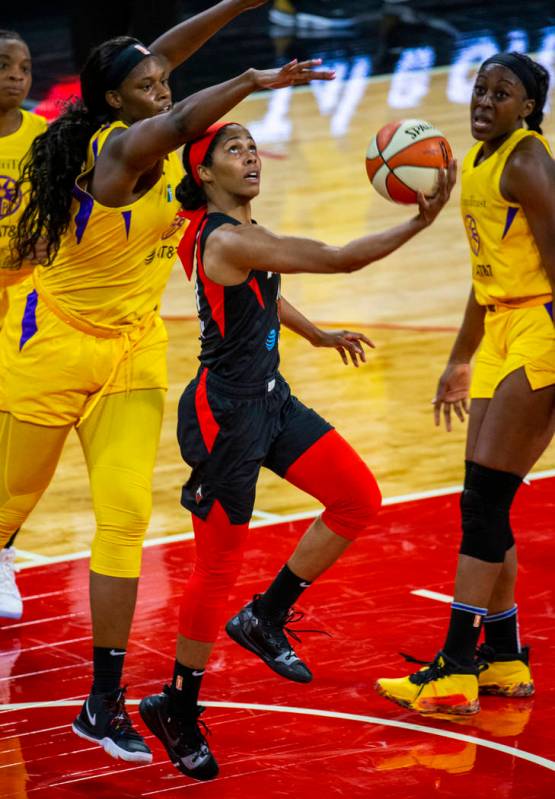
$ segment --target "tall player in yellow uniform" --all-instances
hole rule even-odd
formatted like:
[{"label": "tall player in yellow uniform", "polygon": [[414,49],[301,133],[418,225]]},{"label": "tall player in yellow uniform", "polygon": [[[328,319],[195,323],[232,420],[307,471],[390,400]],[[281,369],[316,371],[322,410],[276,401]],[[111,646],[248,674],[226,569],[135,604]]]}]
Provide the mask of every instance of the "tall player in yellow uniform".
[{"label": "tall player in yellow uniform", "polygon": [[[517,567],[516,549],[510,522],[510,507],[522,480],[552,440],[555,426],[555,333],[553,321],[553,296],[555,285],[555,163],[540,130],[549,81],[547,70],[521,53],[499,53],[483,63],[476,78],[471,104],[471,129],[476,142],[464,160],[462,171],[462,214],[470,245],[473,283],[464,319],[434,399],[436,425],[442,414],[449,431],[452,411],[462,420],[467,409],[467,396],[471,396],[464,489],[461,498],[462,536],[449,629],[444,646],[431,665],[408,677],[378,680],[377,690],[388,698],[420,712],[474,713],[479,711],[479,693],[526,697],[535,692],[526,649],[520,645],[515,598]],[[486,641],[474,656],[483,623]],[[472,379],[469,362],[478,348]]]},{"label": "tall player in yellow uniform", "polygon": [[151,479],[160,430],[166,383],[166,334],[157,310],[167,274],[159,249],[176,234],[178,161],[173,152],[254,90],[307,83],[314,77],[331,78],[331,72],[314,73],[313,62],[292,62],[280,69],[261,71],[251,69],[225,83],[204,90],[172,106],[167,75],[227,21],[242,11],[260,4],[261,0],[226,0],[165,33],[148,48],[130,37],[118,37],[94,49],[81,73],[83,103],[74,103],[34,143],[22,176],[32,189],[13,241],[18,261],[23,260],[42,236],[46,241],[47,256],[14,296],[0,340],[0,545],[23,522],[49,483],[69,430],[76,425],[89,471],[97,528],[91,556],[91,598],[94,674],[93,688],[73,726],[74,733],[102,746],[110,755],[134,762],[151,762],[152,754],[126,714],[120,676],[135,603],[143,537],[151,511]]},{"label": "tall player in yellow uniform", "polygon": [[[28,150],[34,138],[45,131],[47,124],[44,118],[20,108],[29,93],[32,79],[31,56],[28,47],[17,32],[0,29],[0,330],[8,307],[10,286],[24,278],[31,271],[29,266],[16,271],[7,269],[10,241],[24,207],[24,199],[21,191],[16,191],[16,184],[20,176],[20,162]],[[14,533],[0,552],[0,617],[18,619],[22,616],[22,599],[16,583],[14,567],[15,553],[13,546],[16,534]]]}]

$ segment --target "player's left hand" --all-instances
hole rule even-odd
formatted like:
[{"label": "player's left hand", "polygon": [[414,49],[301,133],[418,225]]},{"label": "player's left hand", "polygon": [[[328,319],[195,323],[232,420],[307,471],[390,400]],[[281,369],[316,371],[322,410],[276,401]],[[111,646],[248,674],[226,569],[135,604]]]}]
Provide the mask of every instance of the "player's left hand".
[{"label": "player's left hand", "polygon": [[371,348],[375,348],[375,344],[362,333],[345,330],[331,331],[322,330],[318,339],[314,345],[318,347],[327,347],[336,349],[345,365],[349,365],[349,357],[355,367],[359,367],[359,363],[366,363],[366,356],[363,343]]}]

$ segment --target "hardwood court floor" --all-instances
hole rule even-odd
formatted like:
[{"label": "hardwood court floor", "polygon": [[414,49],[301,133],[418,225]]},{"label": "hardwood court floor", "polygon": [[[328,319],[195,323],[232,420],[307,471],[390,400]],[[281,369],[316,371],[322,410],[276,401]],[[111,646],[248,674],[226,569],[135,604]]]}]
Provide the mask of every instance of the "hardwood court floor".
[{"label": "hardwood court floor", "polygon": [[[335,637],[305,636],[301,652],[317,673],[314,683],[303,688],[280,680],[222,636],[203,689],[214,748],[222,766],[221,781],[207,785],[190,783],[174,770],[155,741],[153,765],[139,768],[116,762],[72,735],[68,727],[90,684],[90,641],[87,590],[87,559],[71,556],[88,549],[94,528],[85,468],[75,435],[71,436],[52,485],[18,538],[25,567],[18,578],[26,601],[22,622],[0,624],[0,700],[7,708],[0,716],[0,795],[9,799],[121,798],[190,796],[253,799],[292,796],[326,799],[380,796],[409,799],[500,796],[504,799],[552,799],[555,766],[553,584],[554,478],[539,479],[520,491],[514,517],[522,556],[519,595],[525,641],[532,644],[537,697],[513,702],[485,697],[480,715],[464,720],[424,719],[386,702],[371,690],[376,677],[404,673],[407,667],[396,652],[432,657],[444,632],[458,540],[457,495],[447,490],[461,482],[465,428],[457,423],[452,434],[433,428],[430,401],[454,337],[469,288],[467,247],[458,214],[456,189],[451,204],[434,226],[397,253],[353,276],[286,277],[282,293],[315,321],[363,330],[378,345],[363,368],[344,367],[335,352],[316,350],[285,331],[282,340],[283,371],[298,395],[332,421],[374,469],[387,500],[373,533],[358,543],[302,600],[312,626],[331,631]],[[446,133],[459,160],[470,145],[466,105],[450,102],[453,73],[440,71],[407,76],[425,87],[417,105],[391,108],[393,80],[341,80],[334,86],[253,98],[234,112],[233,118],[250,125],[264,153],[263,194],[255,206],[255,219],[276,231],[317,237],[336,245],[403,220],[413,211],[388,204],[369,188],[363,165],[368,138],[384,123],[403,116],[430,119]],[[176,405],[181,389],[194,373],[198,333],[191,290],[176,267],[163,303],[170,335],[169,368],[171,384],[154,484],[154,509],[126,671],[134,720],[139,697],[160,687],[171,671],[178,605],[193,558],[189,518],[178,505],[179,489],[187,474],[174,439]],[[316,508],[312,500],[268,473],[261,477],[250,548],[233,600],[235,608],[266,584],[284,560]],[[538,471],[555,469],[555,451],[552,446],[537,465]],[[390,502],[392,497],[429,491],[430,497]],[[545,128],[551,140],[555,129],[551,118]]]},{"label": "hardwood court floor", "polygon": [[[451,435],[433,427],[430,402],[456,332],[469,289],[469,269],[466,238],[459,218],[457,185],[449,205],[432,227],[390,256],[353,275],[284,277],[282,294],[315,321],[363,330],[377,345],[361,369],[345,368],[334,352],[314,349],[285,330],[281,340],[282,369],[296,393],[330,420],[360,452],[376,474],[386,497],[459,484],[462,478],[464,427],[457,422]],[[415,211],[413,207],[401,207],[384,201],[368,184],[363,161],[370,136],[389,120],[416,117],[430,120],[445,133],[459,162],[471,143],[467,104],[453,102],[453,72],[441,69],[424,74],[408,73],[406,80],[423,82],[418,105],[400,110],[391,107],[394,83],[390,76],[366,81],[348,74],[338,83],[260,95],[242,103],[230,117],[249,126],[263,151],[262,193],[253,205],[253,217],[276,232],[314,237],[334,244],[399,223]],[[193,291],[176,264],[162,305],[170,333],[169,370],[171,382],[154,484],[154,511],[148,536],[155,537],[190,529],[189,518],[178,505],[179,489],[188,472],[180,459],[174,437],[176,405],[181,390],[195,372],[198,337]],[[53,557],[88,549],[94,527],[84,464],[76,436],[71,436],[53,483],[19,537],[21,550]],[[264,473],[259,484],[256,507],[259,514],[276,514],[313,509],[313,501],[273,476]],[[555,449],[553,445],[535,467],[540,470],[555,468]],[[553,140],[555,126],[551,115],[545,122],[545,134]],[[464,76],[467,91],[472,83],[472,73]]]}]

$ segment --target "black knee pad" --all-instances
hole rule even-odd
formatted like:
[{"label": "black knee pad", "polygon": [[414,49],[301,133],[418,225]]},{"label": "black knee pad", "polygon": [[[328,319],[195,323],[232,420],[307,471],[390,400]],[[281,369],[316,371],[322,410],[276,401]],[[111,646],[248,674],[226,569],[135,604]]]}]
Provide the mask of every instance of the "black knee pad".
[{"label": "black knee pad", "polygon": [[505,552],[515,544],[510,523],[510,508],[517,490],[521,483],[521,478],[514,474],[493,469],[474,463],[468,472],[460,502],[463,534],[459,553],[491,563],[503,563],[505,556]]}]

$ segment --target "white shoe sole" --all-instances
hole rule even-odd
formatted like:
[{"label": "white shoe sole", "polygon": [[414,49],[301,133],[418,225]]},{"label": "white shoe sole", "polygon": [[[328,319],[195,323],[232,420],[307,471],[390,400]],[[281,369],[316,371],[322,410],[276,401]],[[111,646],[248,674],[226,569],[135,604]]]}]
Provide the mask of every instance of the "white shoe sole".
[{"label": "white shoe sole", "polygon": [[2,610],[0,607],[0,618],[3,618],[17,620],[21,619],[23,614],[23,609],[14,611]]},{"label": "white shoe sole", "polygon": [[143,763],[148,764],[152,762],[153,758],[152,753],[128,752],[122,749],[111,739],[107,737],[99,739],[89,735],[77,727],[72,722],[72,730],[77,736],[90,742],[95,743],[102,747],[108,755],[116,759],[121,759],[127,762]]}]

